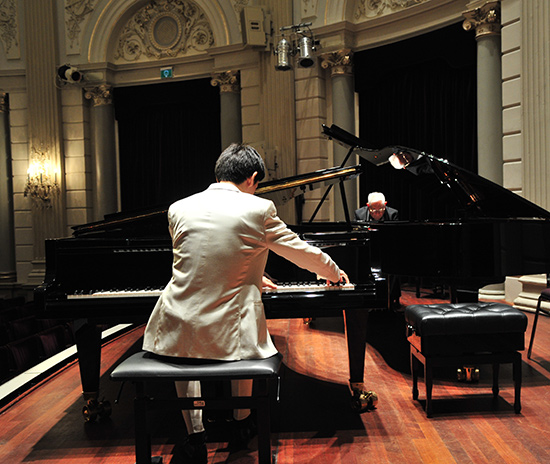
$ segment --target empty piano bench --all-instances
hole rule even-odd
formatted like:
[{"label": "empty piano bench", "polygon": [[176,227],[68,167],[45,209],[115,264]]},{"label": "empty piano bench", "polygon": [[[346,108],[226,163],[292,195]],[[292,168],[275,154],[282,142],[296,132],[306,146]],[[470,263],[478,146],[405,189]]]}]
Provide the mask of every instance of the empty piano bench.
[{"label": "empty piano bench", "polygon": [[[162,457],[151,458],[151,442],[147,422],[147,413],[150,409],[171,407],[181,409],[257,409],[258,444],[258,459],[260,464],[271,464],[270,415],[269,406],[276,389],[270,388],[270,381],[277,378],[283,356],[278,354],[266,359],[254,360],[226,361],[202,363],[186,363],[175,358],[158,357],[144,351],[132,355],[115,368],[111,374],[111,379],[117,381],[132,381],[136,387],[136,395],[134,401],[135,441],[136,464],[162,463]],[[253,397],[241,397],[211,398],[207,397],[193,398],[177,398],[171,399],[147,397],[145,386],[146,382],[170,382],[187,380],[210,381],[231,380],[238,379],[254,379]]]},{"label": "empty piano bench", "polygon": [[433,382],[432,369],[436,367],[493,364],[493,395],[497,399],[499,390],[498,384],[499,364],[512,362],[515,391],[514,411],[519,414],[521,407],[520,395],[521,389],[521,355],[519,351],[524,349],[524,336],[527,325],[527,316],[520,311],[505,304],[476,302],[472,303],[440,304],[424,305],[419,304],[407,306],[404,313],[407,326],[407,334],[410,345],[411,369],[413,384],[413,399],[418,400],[418,370],[420,362],[424,365],[424,374],[426,389],[426,415],[432,417],[432,390]]}]

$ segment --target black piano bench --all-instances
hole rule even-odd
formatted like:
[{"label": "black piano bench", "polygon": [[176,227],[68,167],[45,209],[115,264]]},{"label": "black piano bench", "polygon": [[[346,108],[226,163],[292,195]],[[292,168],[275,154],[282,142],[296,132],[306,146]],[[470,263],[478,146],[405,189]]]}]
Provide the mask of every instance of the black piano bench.
[{"label": "black piano bench", "polygon": [[[283,356],[278,354],[266,359],[254,360],[226,361],[202,363],[186,363],[176,358],[159,357],[144,351],[132,355],[115,368],[111,374],[111,379],[115,381],[132,381],[136,387],[136,395],[134,401],[135,441],[136,464],[162,463],[162,457],[151,457],[151,441],[147,423],[147,413],[150,409],[171,407],[181,409],[255,409],[257,413],[258,441],[258,460],[260,464],[271,464],[270,413],[270,401],[276,393],[274,388],[270,388],[270,380],[277,379]],[[171,399],[161,398],[152,398],[147,396],[145,386],[146,382],[169,382],[188,380],[208,381],[233,380],[238,379],[253,379],[254,385],[252,397],[178,398]]]},{"label": "black piano bench", "polygon": [[433,380],[432,371],[433,367],[472,366],[487,364],[493,364],[493,394],[496,400],[499,390],[498,384],[499,366],[503,363],[512,363],[515,392],[514,411],[519,414],[521,410],[520,394],[521,390],[521,355],[519,351],[524,350],[524,337],[527,324],[527,316],[520,311],[505,304],[497,303],[473,302],[469,303],[414,305],[407,306],[404,313],[407,326],[407,335],[410,345],[411,369],[413,384],[413,400],[418,400],[418,369],[420,363],[424,365],[424,374],[426,390],[426,401],[425,410],[428,418],[432,416],[432,392]]}]

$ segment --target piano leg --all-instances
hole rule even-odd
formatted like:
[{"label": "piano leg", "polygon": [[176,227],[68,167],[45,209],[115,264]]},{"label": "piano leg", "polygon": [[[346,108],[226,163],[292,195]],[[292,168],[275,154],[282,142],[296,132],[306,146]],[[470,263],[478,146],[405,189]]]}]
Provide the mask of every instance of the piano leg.
[{"label": "piano leg", "polygon": [[110,415],[111,411],[111,407],[108,401],[99,401],[100,364],[101,360],[101,330],[99,326],[86,321],[75,330],[75,338],[78,356],[83,397],[86,403],[82,411],[84,417],[86,421],[94,421],[98,416],[105,417]]},{"label": "piano leg", "polygon": [[366,390],[364,383],[364,371],[366,348],[367,330],[367,326],[369,311],[360,309],[349,309],[344,311],[344,318],[348,351],[348,357],[350,377],[350,388],[352,396],[352,407],[360,413],[365,411],[374,409],[378,400],[378,396],[374,391]]},{"label": "piano leg", "polygon": [[359,383],[364,381],[364,372],[365,358],[367,339],[367,325],[369,312],[365,310],[349,309],[344,311],[344,317],[348,355],[350,383]]}]

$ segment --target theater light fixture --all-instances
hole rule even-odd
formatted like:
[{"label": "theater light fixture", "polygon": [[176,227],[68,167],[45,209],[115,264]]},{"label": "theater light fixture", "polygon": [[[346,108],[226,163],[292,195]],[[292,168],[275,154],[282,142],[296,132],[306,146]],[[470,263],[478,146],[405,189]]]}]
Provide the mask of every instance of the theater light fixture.
[{"label": "theater light fixture", "polygon": [[[281,37],[274,50],[274,54],[278,57],[275,67],[278,70],[284,71],[292,69],[292,64],[291,57],[297,55],[297,63],[299,67],[307,68],[313,66],[314,62],[314,52],[319,44],[315,39],[313,33],[309,27],[313,23],[302,23],[295,25],[285,26],[280,28],[281,33]],[[284,36],[285,31],[289,31],[288,38]]]},{"label": "theater light fixture", "polygon": [[277,59],[276,69],[283,71],[292,69],[291,58],[291,46],[289,41],[283,36],[276,46],[275,52]]}]

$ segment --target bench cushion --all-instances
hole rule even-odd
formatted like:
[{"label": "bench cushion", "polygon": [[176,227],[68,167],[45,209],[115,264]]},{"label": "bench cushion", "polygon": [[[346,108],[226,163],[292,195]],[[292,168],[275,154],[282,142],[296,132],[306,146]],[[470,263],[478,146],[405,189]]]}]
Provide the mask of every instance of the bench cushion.
[{"label": "bench cushion", "polygon": [[492,352],[510,352],[524,349],[524,335],[527,325],[527,316],[520,311],[505,304],[476,302],[468,303],[421,305],[410,305],[405,310],[405,319],[409,327],[408,341],[425,355],[461,355],[469,353]]},{"label": "bench cushion", "polygon": [[111,379],[119,381],[139,381],[214,380],[239,379],[256,379],[276,377],[279,371],[283,356],[279,353],[269,358],[249,360],[229,361],[192,360],[180,358],[161,357],[145,351],[141,351],[129,357],[116,367],[111,374]]},{"label": "bench cushion", "polygon": [[419,336],[432,335],[461,334],[520,333],[525,332],[527,325],[527,316],[520,311],[508,305],[497,303],[476,303],[435,304],[429,305],[410,305],[405,310],[405,318],[407,322]]}]

